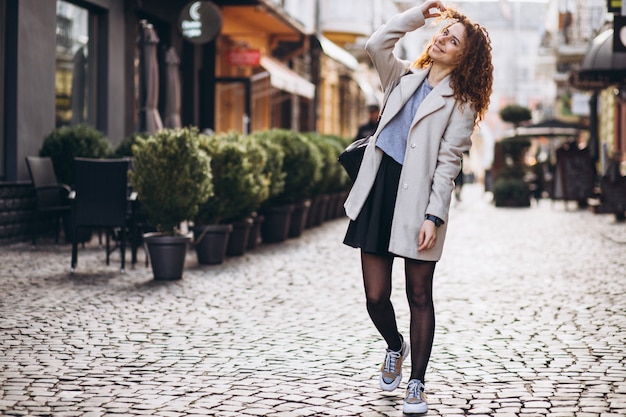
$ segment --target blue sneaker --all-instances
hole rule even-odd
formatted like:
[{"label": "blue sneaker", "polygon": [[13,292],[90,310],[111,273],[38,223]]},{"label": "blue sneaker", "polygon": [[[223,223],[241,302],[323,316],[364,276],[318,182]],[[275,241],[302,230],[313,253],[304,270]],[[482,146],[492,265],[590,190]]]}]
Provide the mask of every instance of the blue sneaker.
[{"label": "blue sneaker", "polygon": [[393,351],[387,348],[385,359],[381,367],[379,380],[381,389],[385,391],[392,391],[397,388],[401,381],[402,375],[402,364],[410,352],[409,344],[403,340],[401,350],[399,351]]},{"label": "blue sneaker", "polygon": [[403,412],[406,414],[422,414],[428,412],[428,406],[426,402],[427,398],[424,392],[425,388],[422,382],[416,379],[413,379],[409,381],[404,401]]}]

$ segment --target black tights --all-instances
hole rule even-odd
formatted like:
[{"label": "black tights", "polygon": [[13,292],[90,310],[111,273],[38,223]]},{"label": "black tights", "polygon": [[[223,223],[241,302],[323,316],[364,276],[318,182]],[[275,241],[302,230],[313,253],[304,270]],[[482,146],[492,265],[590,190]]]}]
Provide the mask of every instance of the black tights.
[{"label": "black tights", "polygon": [[[432,349],[435,329],[435,318],[432,287],[436,262],[431,262],[405,259],[406,292],[410,310],[411,375],[409,379],[418,379],[424,382],[425,374]],[[397,326],[394,309],[390,299],[392,288],[392,274],[393,256],[382,256],[361,252],[362,267],[367,309],[371,319],[390,349],[397,351],[401,349],[401,341]]]}]

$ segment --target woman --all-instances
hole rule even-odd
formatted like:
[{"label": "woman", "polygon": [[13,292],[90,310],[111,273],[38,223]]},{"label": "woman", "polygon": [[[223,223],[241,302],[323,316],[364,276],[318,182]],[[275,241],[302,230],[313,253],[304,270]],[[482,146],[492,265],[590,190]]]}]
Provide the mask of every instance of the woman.
[{"label": "woman", "polygon": [[[492,87],[491,45],[486,30],[456,11],[446,9],[439,0],[428,1],[393,17],[370,37],[365,47],[378,73],[387,97],[378,128],[366,149],[360,170],[345,205],[347,215],[351,220],[343,243],[360,249],[367,310],[375,326],[388,345],[379,380],[382,390],[391,391],[398,387],[402,374],[402,363],[411,351],[411,373],[404,403],[404,413],[425,413],[428,409],[424,394],[425,374],[433,343],[435,324],[432,285],[436,261],[441,257],[455,178],[460,171],[462,154],[471,148],[471,134],[487,110]],[[442,31],[435,35],[421,56],[413,63],[398,58],[393,53],[396,42],[407,33],[424,25],[426,19],[434,17],[447,19]],[[410,309],[410,344],[398,331],[394,309],[390,300],[392,285],[392,265],[395,257],[404,258],[407,297]]]}]

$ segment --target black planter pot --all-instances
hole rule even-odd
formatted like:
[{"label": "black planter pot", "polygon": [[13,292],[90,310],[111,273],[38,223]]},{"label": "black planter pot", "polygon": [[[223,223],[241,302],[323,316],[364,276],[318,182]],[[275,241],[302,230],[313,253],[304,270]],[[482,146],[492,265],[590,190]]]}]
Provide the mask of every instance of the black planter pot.
[{"label": "black planter pot", "polygon": [[321,196],[317,196],[312,199],[310,208],[308,214],[306,225],[306,228],[311,228],[320,225],[316,222],[319,218],[319,213],[321,209],[322,199],[321,201]]},{"label": "black planter pot", "polygon": [[157,233],[148,233],[143,236],[145,244],[147,245],[154,278],[156,280],[177,280],[182,278],[187,250],[187,248],[190,238],[187,236],[170,236]]},{"label": "black planter pot", "polygon": [[338,217],[338,201],[340,197],[338,193],[333,193],[329,194],[329,199],[328,208],[326,214],[326,219],[324,220],[332,220]]},{"label": "black planter pot", "polygon": [[312,215],[307,224],[308,227],[313,227],[321,225],[325,218],[328,209],[329,197],[328,195],[318,195],[314,200],[315,209],[311,213]]},{"label": "black planter pot", "polygon": [[307,199],[302,201],[295,204],[290,223],[288,234],[288,238],[300,237],[306,225],[308,217],[309,210],[311,205],[311,199]]},{"label": "black planter pot", "polygon": [[240,256],[244,254],[247,247],[251,228],[253,224],[253,218],[247,218],[233,223],[232,224],[232,230],[229,237],[226,252],[226,256]]},{"label": "black planter pot", "polygon": [[327,212],[328,214],[329,207],[331,200],[330,196],[327,194],[323,195],[322,196],[322,201],[319,214],[319,219],[316,219],[316,224],[320,226],[323,222],[327,220]]},{"label": "black planter pot", "polygon": [[345,212],[343,206],[347,196],[347,194],[343,192],[338,192],[333,194],[334,196],[334,200],[333,219],[336,219],[341,217],[345,215]]},{"label": "black planter pot", "polygon": [[194,240],[194,245],[198,261],[198,263],[203,265],[218,264],[222,263],[225,259],[228,240],[233,227],[229,224],[210,225],[196,226],[193,228]]},{"label": "black planter pot", "polygon": [[338,194],[340,195],[338,203],[339,203],[338,212],[338,217],[345,217],[346,215],[345,211],[344,204],[347,199],[349,192],[347,191],[343,191]]},{"label": "black planter pot", "polygon": [[294,208],[294,204],[286,204],[284,205],[268,207],[263,211],[264,220],[261,228],[262,240],[267,243],[281,242],[287,239],[292,215]]},{"label": "black planter pot", "polygon": [[262,224],[264,220],[264,216],[259,214],[253,216],[253,223],[249,231],[248,241],[247,243],[246,250],[252,250],[256,248],[260,244],[261,240],[261,230]]}]

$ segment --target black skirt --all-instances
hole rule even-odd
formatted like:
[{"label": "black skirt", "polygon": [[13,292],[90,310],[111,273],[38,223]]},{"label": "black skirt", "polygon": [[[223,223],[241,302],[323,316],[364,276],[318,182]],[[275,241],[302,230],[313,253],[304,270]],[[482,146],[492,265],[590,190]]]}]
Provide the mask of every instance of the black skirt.
[{"label": "black skirt", "polygon": [[399,179],[402,165],[383,152],[383,157],[373,185],[369,195],[356,220],[350,221],[343,244],[356,248],[360,248],[365,252],[380,255],[390,255],[388,250]]}]

